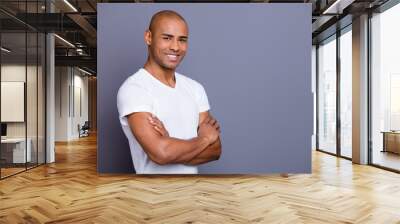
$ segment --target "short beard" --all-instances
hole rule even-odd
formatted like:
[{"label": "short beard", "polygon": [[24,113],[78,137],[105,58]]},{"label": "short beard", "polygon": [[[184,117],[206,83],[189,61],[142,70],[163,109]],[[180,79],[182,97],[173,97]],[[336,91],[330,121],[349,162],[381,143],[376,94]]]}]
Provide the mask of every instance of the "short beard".
[{"label": "short beard", "polygon": [[168,70],[173,71],[179,66],[180,62],[174,67],[172,68],[167,65],[163,63],[162,62],[162,61],[157,59],[154,57],[152,57],[153,61],[159,66],[164,69]]}]

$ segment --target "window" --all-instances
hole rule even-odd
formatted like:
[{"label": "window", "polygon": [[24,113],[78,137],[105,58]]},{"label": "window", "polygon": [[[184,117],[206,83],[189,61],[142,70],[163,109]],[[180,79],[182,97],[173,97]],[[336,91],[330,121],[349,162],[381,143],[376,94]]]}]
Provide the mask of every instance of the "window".
[{"label": "window", "polygon": [[373,164],[393,169],[400,170],[400,75],[400,65],[399,61],[400,43],[399,41],[400,37],[399,23],[400,19],[400,6],[399,4],[381,13],[373,15],[371,19],[371,102],[371,135],[372,145],[371,158]]},{"label": "window", "polygon": [[318,50],[318,98],[318,149],[332,153],[336,153],[336,37],[335,35],[319,45]]},{"label": "window", "polygon": [[340,150],[340,154],[345,157],[352,158],[352,37],[351,26],[349,26],[343,30],[340,39],[340,123],[340,144],[341,142]]}]

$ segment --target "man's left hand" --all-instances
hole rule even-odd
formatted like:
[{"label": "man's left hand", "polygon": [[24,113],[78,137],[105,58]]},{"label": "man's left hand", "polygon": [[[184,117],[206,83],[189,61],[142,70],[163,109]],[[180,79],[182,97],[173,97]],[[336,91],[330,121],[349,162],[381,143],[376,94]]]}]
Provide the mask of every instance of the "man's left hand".
[{"label": "man's left hand", "polygon": [[153,125],[154,128],[160,135],[165,137],[169,137],[169,134],[162,122],[154,115],[152,113],[152,115],[148,117],[149,122]]}]

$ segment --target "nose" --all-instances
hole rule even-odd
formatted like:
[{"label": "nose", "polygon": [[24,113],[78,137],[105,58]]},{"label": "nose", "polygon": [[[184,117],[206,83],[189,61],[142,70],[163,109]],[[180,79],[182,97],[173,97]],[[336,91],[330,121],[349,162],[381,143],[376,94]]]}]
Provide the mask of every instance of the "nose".
[{"label": "nose", "polygon": [[170,49],[176,52],[179,51],[179,44],[178,40],[173,40],[172,42],[171,40]]}]

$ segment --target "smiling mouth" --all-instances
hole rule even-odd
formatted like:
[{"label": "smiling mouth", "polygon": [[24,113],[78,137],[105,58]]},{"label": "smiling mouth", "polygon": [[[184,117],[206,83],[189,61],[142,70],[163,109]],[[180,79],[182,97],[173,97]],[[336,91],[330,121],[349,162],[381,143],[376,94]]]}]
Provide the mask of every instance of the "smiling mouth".
[{"label": "smiling mouth", "polygon": [[167,54],[168,59],[172,61],[177,61],[178,57],[178,55],[171,54]]}]

